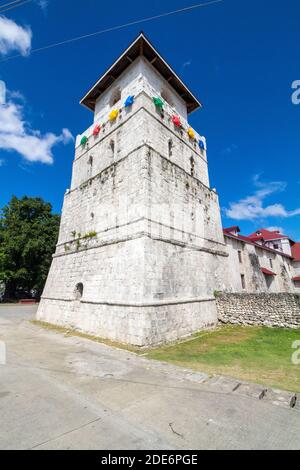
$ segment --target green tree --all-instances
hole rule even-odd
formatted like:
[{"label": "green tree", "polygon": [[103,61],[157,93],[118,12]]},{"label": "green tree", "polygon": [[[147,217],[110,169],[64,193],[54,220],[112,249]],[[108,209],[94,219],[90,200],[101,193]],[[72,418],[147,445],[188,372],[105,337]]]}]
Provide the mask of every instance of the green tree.
[{"label": "green tree", "polygon": [[57,240],[60,220],[59,216],[52,213],[52,207],[50,203],[46,203],[42,198],[32,198],[25,196],[20,199],[13,196],[8,205],[3,208],[0,219],[0,281],[5,282],[5,298],[14,298],[17,290],[28,291],[35,288],[40,295],[44,286]]}]

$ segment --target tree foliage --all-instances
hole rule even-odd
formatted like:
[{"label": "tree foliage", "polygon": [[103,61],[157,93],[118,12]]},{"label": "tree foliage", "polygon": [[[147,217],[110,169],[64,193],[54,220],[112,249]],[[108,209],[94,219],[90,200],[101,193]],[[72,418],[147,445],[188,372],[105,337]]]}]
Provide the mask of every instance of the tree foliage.
[{"label": "tree foliage", "polygon": [[25,196],[19,200],[14,195],[7,206],[3,207],[0,220],[0,281],[4,281],[6,288],[5,296],[11,298],[15,297],[17,291],[24,291],[28,292],[32,289],[36,289],[40,295],[42,292],[50,266],[58,235],[60,219],[58,215],[52,214],[52,207],[50,203],[46,203],[42,198],[33,198]]}]

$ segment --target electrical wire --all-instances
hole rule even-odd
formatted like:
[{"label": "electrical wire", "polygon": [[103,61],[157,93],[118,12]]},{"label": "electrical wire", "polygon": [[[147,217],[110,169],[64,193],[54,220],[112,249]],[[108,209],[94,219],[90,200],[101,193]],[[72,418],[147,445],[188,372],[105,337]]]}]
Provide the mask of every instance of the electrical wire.
[{"label": "electrical wire", "polygon": [[[5,12],[11,10],[28,3],[34,1],[32,0],[26,0],[19,2],[21,1],[15,2],[17,1],[11,2],[9,3],[4,5],[0,5],[0,14]],[[17,4],[8,8],[2,9],[5,7],[10,5],[15,4],[16,2]]]},{"label": "electrical wire", "polygon": [[[186,12],[200,8],[223,2],[225,0],[211,0],[206,2],[198,4],[172,11],[149,17],[133,21],[120,25],[108,28],[98,31],[84,35],[68,39],[60,42],[54,43],[41,47],[32,49],[30,52],[33,53],[44,51],[53,48],[91,37],[102,34],[126,28],[127,27],[143,23],[148,22],[161,18],[177,14]],[[0,63],[8,61],[23,56],[22,54],[18,54],[13,56],[9,56],[5,58],[0,60]],[[26,0],[31,1],[33,0]]]}]

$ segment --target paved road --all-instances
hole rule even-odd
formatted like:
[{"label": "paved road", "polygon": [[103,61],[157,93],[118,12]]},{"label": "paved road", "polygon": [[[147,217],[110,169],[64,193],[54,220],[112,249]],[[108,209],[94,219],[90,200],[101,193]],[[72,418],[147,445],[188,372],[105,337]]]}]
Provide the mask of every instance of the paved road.
[{"label": "paved road", "polygon": [[239,449],[274,449],[279,448],[300,449],[300,407],[291,409],[289,405],[290,394],[269,391],[263,399],[258,399],[263,388],[255,385],[239,384],[236,380],[219,377],[211,378],[162,363],[148,360],[131,353],[75,337],[69,337],[37,327],[29,322],[35,312],[35,307],[0,306],[0,340],[5,341],[7,350],[7,364],[0,366],[0,449]]}]

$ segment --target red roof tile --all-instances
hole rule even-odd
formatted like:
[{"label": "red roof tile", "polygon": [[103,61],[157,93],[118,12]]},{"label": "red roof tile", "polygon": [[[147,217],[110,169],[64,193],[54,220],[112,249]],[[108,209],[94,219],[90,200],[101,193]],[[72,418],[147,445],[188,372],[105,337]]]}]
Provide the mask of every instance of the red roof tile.
[{"label": "red roof tile", "polygon": [[226,231],[226,229],[223,229],[223,232],[226,237],[240,241],[246,243],[256,246],[258,248],[266,251],[275,253],[288,258],[293,259],[293,257],[281,251],[276,250],[272,248],[257,243],[256,240],[251,239],[248,237],[240,235],[233,235],[233,234]]},{"label": "red roof tile", "polygon": [[300,281],[300,276],[296,276],[298,277],[295,277],[291,280],[296,281]]},{"label": "red roof tile", "polygon": [[300,243],[296,243],[292,246],[291,251],[292,249],[292,255],[295,260],[300,261]]},{"label": "red roof tile", "polygon": [[261,271],[262,273],[268,276],[276,276],[276,274],[275,273],[271,271],[266,268],[263,268],[262,266]]},{"label": "red roof tile", "polygon": [[225,228],[223,230],[225,233],[240,232],[240,228],[237,226],[231,226],[233,227]]},{"label": "red roof tile", "polygon": [[266,241],[279,239],[283,239],[290,238],[285,235],[282,234],[278,231],[270,231],[265,229],[261,229],[249,235],[249,238],[255,241],[256,240],[263,239]]}]

